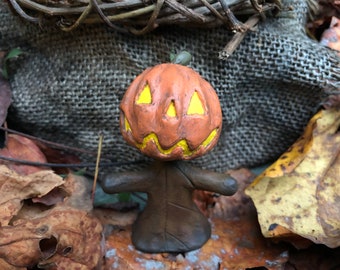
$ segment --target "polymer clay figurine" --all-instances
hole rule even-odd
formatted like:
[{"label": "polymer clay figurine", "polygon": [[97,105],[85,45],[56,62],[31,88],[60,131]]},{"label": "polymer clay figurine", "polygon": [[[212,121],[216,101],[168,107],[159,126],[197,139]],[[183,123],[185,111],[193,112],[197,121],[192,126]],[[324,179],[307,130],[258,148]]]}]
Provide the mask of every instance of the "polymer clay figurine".
[{"label": "polymer clay figurine", "polygon": [[210,223],[197,207],[192,199],[192,194],[195,189],[205,190],[225,195],[233,195],[237,189],[237,182],[226,174],[209,171],[194,167],[182,160],[189,160],[202,155],[211,150],[218,140],[222,126],[222,113],[217,95],[211,85],[192,69],[178,64],[166,63],[147,69],[134,80],[126,92],[121,103],[120,127],[124,139],[131,145],[137,148],[146,155],[156,159],[151,166],[141,171],[112,173],[105,176],[102,181],[102,186],[105,192],[109,193],[128,192],[145,192],[148,196],[147,204],[145,208],[139,215],[132,228],[132,242],[138,250],[151,253],[164,252],[185,252],[199,248],[210,238],[211,232]]}]

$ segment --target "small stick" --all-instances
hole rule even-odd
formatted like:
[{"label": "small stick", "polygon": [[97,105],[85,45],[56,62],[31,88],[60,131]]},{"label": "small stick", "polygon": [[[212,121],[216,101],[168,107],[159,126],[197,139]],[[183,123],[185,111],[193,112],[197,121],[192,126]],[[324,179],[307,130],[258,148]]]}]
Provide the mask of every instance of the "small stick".
[{"label": "small stick", "polygon": [[76,21],[70,26],[63,26],[60,28],[64,31],[71,31],[79,26],[85,19],[89,14],[91,11],[93,6],[93,2],[91,0],[86,8]]},{"label": "small stick", "polygon": [[94,202],[96,186],[97,181],[99,172],[99,167],[100,159],[102,148],[103,138],[103,134],[101,133],[100,132],[99,137],[98,148],[96,164],[94,179],[92,189],[91,200],[92,198],[92,203]]},{"label": "small stick", "polygon": [[164,3],[164,0],[158,0],[151,16],[147,24],[143,29],[139,30],[131,28],[130,30],[133,34],[138,35],[142,35],[152,30],[156,27],[155,22]]},{"label": "small stick", "polygon": [[[240,44],[246,35],[248,31],[244,31],[244,32],[236,32],[232,38],[221,52],[220,51],[219,57],[220,59],[225,60],[229,57],[230,57]],[[247,28],[247,30],[251,29],[259,22],[260,18],[261,17],[257,14],[249,18],[244,24]]]},{"label": "small stick", "polygon": [[25,137],[48,145],[53,147],[53,148],[71,151],[78,152],[91,155],[95,155],[95,152],[89,151],[82,149],[74,147],[61,144],[57,143],[42,139],[41,138],[26,134],[9,128],[0,126],[0,130]]},{"label": "small stick", "polygon": [[[156,7],[155,3],[151,5],[135,10],[129,11],[122,13],[118,13],[120,14],[106,16],[110,22],[128,19],[132,18],[149,13],[153,11]],[[102,20],[101,18],[96,16],[97,17],[89,17],[83,22],[89,24],[96,23],[100,22]]]},{"label": "small stick", "polygon": [[39,21],[39,18],[33,17],[27,14],[20,6],[15,0],[9,0],[9,2],[10,2],[12,6],[15,10],[20,16],[28,21],[32,22],[33,23],[37,23],[38,25]]},{"label": "small stick", "polygon": [[[0,156],[0,160],[2,160],[22,165],[34,166],[39,167],[63,168],[84,168],[88,167],[91,168],[96,167],[96,164],[91,162],[85,163],[84,162],[80,163],[59,163],[37,162],[26,160],[8,157],[1,155]],[[120,162],[106,162],[100,163],[101,168],[102,167],[108,167],[121,166],[139,164],[147,162],[146,160],[134,160],[136,161]],[[0,162],[0,164],[4,164],[2,163]]]},{"label": "small stick", "polygon": [[102,20],[110,27],[120,32],[125,33],[127,32],[127,30],[123,28],[117,26],[111,23],[110,19],[105,15],[99,6],[97,2],[97,0],[90,0],[90,3],[92,3],[95,9],[99,15]]}]

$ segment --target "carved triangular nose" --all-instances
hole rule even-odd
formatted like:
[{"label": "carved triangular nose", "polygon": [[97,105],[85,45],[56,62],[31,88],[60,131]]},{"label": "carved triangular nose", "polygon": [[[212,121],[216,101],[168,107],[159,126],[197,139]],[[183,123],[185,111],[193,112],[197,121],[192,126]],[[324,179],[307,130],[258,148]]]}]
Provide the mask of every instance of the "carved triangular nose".
[{"label": "carved triangular nose", "polygon": [[190,101],[187,112],[188,115],[198,114],[199,115],[203,115],[205,114],[205,110],[201,99],[198,94],[197,91],[195,91],[190,100]]}]

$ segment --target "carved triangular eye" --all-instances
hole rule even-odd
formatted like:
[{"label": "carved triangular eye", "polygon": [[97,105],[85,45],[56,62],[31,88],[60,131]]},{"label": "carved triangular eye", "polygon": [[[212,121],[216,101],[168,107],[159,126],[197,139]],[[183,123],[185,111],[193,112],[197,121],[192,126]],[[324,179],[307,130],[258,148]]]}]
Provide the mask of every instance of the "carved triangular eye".
[{"label": "carved triangular eye", "polygon": [[152,103],[152,99],[150,87],[148,84],[146,84],[143,89],[140,93],[136,101],[136,104],[150,104]]},{"label": "carved triangular eye", "polygon": [[126,132],[131,131],[131,127],[126,117],[124,115],[124,123],[125,131],[128,131]]},{"label": "carved triangular eye", "polygon": [[205,112],[203,104],[200,97],[199,96],[197,92],[198,91],[195,91],[191,98],[187,112],[188,115],[198,114],[199,115],[204,115]]},{"label": "carved triangular eye", "polygon": [[175,106],[174,101],[171,101],[171,102],[167,110],[166,115],[170,117],[176,117],[177,115]]}]

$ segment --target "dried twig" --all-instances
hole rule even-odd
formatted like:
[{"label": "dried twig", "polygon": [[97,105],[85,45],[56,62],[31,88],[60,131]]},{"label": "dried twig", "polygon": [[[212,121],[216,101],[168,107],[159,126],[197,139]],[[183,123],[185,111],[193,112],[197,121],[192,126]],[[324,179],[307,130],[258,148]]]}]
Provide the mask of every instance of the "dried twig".
[{"label": "dried twig", "polygon": [[81,14],[77,20],[70,26],[61,26],[62,30],[67,31],[71,31],[79,26],[85,19],[90,13],[92,9],[93,5],[91,0],[86,8]]},{"label": "dried twig", "polygon": [[98,149],[97,153],[97,157],[95,171],[94,179],[93,183],[91,196],[92,202],[93,203],[94,201],[96,186],[99,173],[99,169],[101,153],[102,149],[103,138],[103,134],[101,133],[99,136]]},{"label": "dried twig", "polygon": [[[228,2],[224,0],[190,0],[186,1],[168,0],[147,1],[139,0],[102,2],[101,0],[85,0],[63,1],[64,2],[45,0],[10,0],[10,2],[17,13],[27,20],[36,23],[41,23],[43,19],[56,18],[58,23],[64,31],[70,31],[82,24],[88,24],[104,22],[111,27],[119,31],[124,32],[130,31],[134,34],[139,35],[147,33],[162,24],[176,24],[205,27],[214,27],[223,23],[231,30],[241,31],[245,30],[242,23],[236,17],[237,14],[250,16],[255,14],[259,14],[264,17],[264,13],[269,10],[275,10],[281,4],[281,0],[261,1],[261,6],[257,0],[236,0]],[[31,14],[37,13],[36,17],[29,16],[25,10],[29,10]],[[137,29],[142,26],[140,30]]]},{"label": "dried twig", "polygon": [[39,23],[39,18],[33,17],[27,14],[16,1],[17,0],[9,0],[14,9],[17,11],[20,16],[30,22],[37,23]]},{"label": "dried twig", "polygon": [[[40,167],[62,168],[95,168],[98,164],[91,162],[69,163],[57,163],[41,162],[37,162],[26,160],[8,157],[1,155],[0,156],[0,160],[2,160],[22,165],[26,165]],[[127,166],[137,164],[145,163],[147,161],[143,160],[135,160],[137,161],[117,162],[100,162],[98,166],[101,167],[112,167]]]},{"label": "dried twig", "polygon": [[82,153],[92,155],[96,155],[96,153],[92,151],[89,151],[82,149],[61,144],[57,143],[42,139],[41,138],[26,134],[6,127],[1,127],[0,125],[0,130],[2,130],[10,133],[19,135],[45,144],[53,147],[57,149],[67,150],[69,151]]},{"label": "dried twig", "polygon": [[253,15],[252,17],[247,20],[244,24],[247,30],[243,32],[239,32],[235,33],[232,39],[228,43],[222,51],[220,52],[219,57],[221,59],[225,60],[229,58],[238,47],[246,35],[248,31],[254,27],[259,21],[260,19],[260,15]]},{"label": "dried twig", "polygon": [[156,28],[156,26],[155,22],[164,3],[164,0],[158,0],[156,4],[152,14],[147,24],[143,29],[139,30],[132,28],[130,30],[133,34],[140,35],[144,34]]}]

